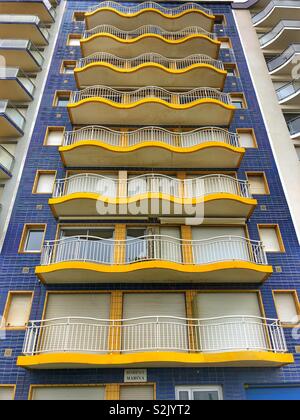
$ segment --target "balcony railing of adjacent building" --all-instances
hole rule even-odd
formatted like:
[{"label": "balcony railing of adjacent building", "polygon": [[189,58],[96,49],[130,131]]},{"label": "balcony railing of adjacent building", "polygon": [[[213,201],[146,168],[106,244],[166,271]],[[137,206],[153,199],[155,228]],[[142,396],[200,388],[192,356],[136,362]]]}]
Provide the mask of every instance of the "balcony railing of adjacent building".
[{"label": "balcony railing of adjacent building", "polygon": [[236,315],[202,319],[190,319],[171,316],[149,316],[127,319],[111,320],[76,317],[69,317],[29,322],[26,333],[23,349],[23,355],[32,356],[42,354],[74,352],[97,354],[115,353],[168,352],[207,353],[217,353],[241,351],[252,351],[282,353],[287,352],[287,348],[284,333],[279,321],[275,319],[269,319],[246,315]]},{"label": "balcony railing of adjacent building", "polygon": [[203,88],[196,88],[190,91],[181,93],[175,92],[171,92],[165,89],[155,86],[148,86],[132,91],[119,91],[106,86],[94,86],[78,91],[73,91],[70,98],[70,105],[86,99],[101,98],[119,104],[131,104],[148,99],[161,100],[168,103],[176,105],[182,105],[189,104],[201,100],[215,100],[220,101],[228,105],[231,105],[231,99],[229,94],[220,91],[216,89],[207,87]]},{"label": "balcony railing of adjacent building", "polygon": [[276,90],[277,95],[278,99],[280,102],[288,99],[288,98],[297,94],[300,92],[300,82],[296,81],[293,81],[283,86]]},{"label": "balcony railing of adjacent building", "polygon": [[166,15],[172,16],[176,16],[187,11],[191,11],[196,10],[202,11],[209,15],[213,14],[211,10],[200,5],[195,3],[190,2],[174,7],[165,7],[155,2],[149,1],[144,2],[134,6],[125,6],[119,3],[111,1],[104,1],[95,6],[91,7],[89,10],[90,13],[99,9],[103,9],[108,8],[113,9],[121,13],[130,15],[138,13],[146,9],[153,9],[161,12]]},{"label": "balcony railing of adjacent building", "polygon": [[80,142],[89,141],[99,141],[111,146],[120,147],[128,147],[150,142],[159,142],[163,145],[167,145],[180,148],[188,148],[209,142],[218,142],[235,147],[240,147],[238,135],[217,127],[205,127],[186,132],[172,132],[162,128],[153,126],[141,128],[137,130],[127,132],[117,131],[101,126],[89,126],[81,129],[64,133],[63,143],[62,146],[70,146]]},{"label": "balcony railing of adjacent building", "polygon": [[253,24],[256,24],[268,16],[272,10],[276,7],[286,8],[295,7],[293,8],[300,7],[299,1],[297,0],[283,0],[285,1],[279,0],[273,0],[271,1],[270,1],[266,8],[255,15],[252,17]]},{"label": "balcony railing of adjacent building", "polygon": [[[61,197],[75,193],[95,193],[108,198],[128,198],[147,193],[154,194],[160,193],[171,197],[175,197],[179,199],[197,199],[211,194],[222,193],[227,193],[237,195],[244,198],[251,198],[248,181],[238,180],[232,177],[220,174],[203,176],[198,178],[181,180],[161,174],[145,174],[123,181],[96,174],[85,173],[72,176],[68,178],[55,181],[53,196],[55,198]],[[122,186],[118,192],[118,185]]]},{"label": "balcony railing of adjacent building", "polygon": [[[202,265],[228,261],[243,261],[266,266],[267,262],[266,254],[262,242],[248,239],[249,238],[234,236],[223,236],[200,240],[185,240],[165,235],[147,235],[137,238],[131,238],[124,240],[105,239],[86,235],[82,236],[67,237],[54,241],[46,241],[42,249],[41,264],[43,266],[64,262],[78,261],[109,265],[122,264],[129,264],[148,261],[165,261],[180,264],[188,264],[183,257],[183,255],[187,248],[191,249],[193,265]],[[119,255],[124,255],[125,249],[125,256],[124,261],[115,262],[114,257],[115,253],[119,253]]]},{"label": "balcony railing of adjacent building", "polygon": [[0,167],[2,167],[4,168],[6,172],[11,173],[14,165],[15,159],[15,158],[6,148],[1,145],[0,146]]},{"label": "balcony railing of adjacent building", "polygon": [[76,67],[81,68],[96,63],[107,63],[121,69],[132,69],[147,63],[155,63],[160,65],[167,69],[176,70],[180,70],[188,68],[194,65],[204,64],[209,65],[221,70],[224,70],[224,65],[222,61],[214,59],[206,55],[200,54],[195,54],[185,58],[179,59],[170,59],[156,53],[146,53],[133,58],[127,59],[118,57],[109,53],[99,52],[77,61]]},{"label": "balcony railing of adjacent building", "polygon": [[300,134],[300,116],[296,118],[287,122],[288,127],[291,135],[293,136],[298,135]]},{"label": "balcony railing of adjacent building", "polygon": [[217,38],[216,34],[207,31],[199,27],[195,26],[188,27],[178,31],[167,31],[160,27],[155,25],[145,25],[138,28],[132,31],[125,31],[117,28],[111,25],[103,24],[91,29],[83,32],[83,38],[86,39],[94,35],[103,34],[108,34],[118,38],[126,41],[135,39],[140,37],[144,35],[159,35],[164,39],[168,41],[174,41],[181,40],[190,36],[197,35],[204,35],[208,37],[213,40]]},{"label": "balcony railing of adjacent building", "polygon": [[23,131],[26,122],[25,118],[21,113],[14,105],[7,101],[1,100],[0,103],[0,114],[7,116],[11,122],[19,131]]},{"label": "balcony railing of adjacent building", "polygon": [[14,14],[10,15],[1,14],[0,17],[0,24],[33,24],[37,26],[45,39],[49,42],[50,34],[50,33],[46,27],[40,20],[37,16],[25,15],[18,15]]},{"label": "balcony railing of adjacent building", "polygon": [[32,42],[28,40],[10,39],[1,39],[0,42],[0,49],[10,49],[21,50],[23,49],[29,51],[39,66],[42,67],[44,61],[44,57],[38,49]]},{"label": "balcony railing of adjacent building", "polygon": [[27,74],[18,68],[4,67],[0,67],[0,80],[3,79],[5,80],[14,79],[18,80],[20,83],[32,97],[34,93],[35,89],[35,85],[27,75]]},{"label": "balcony railing of adjacent building", "polygon": [[287,48],[283,53],[276,57],[272,59],[267,63],[269,71],[272,72],[282,66],[294,57],[296,54],[300,54],[300,44],[293,44]]},{"label": "balcony railing of adjacent building", "polygon": [[286,20],[282,20],[269,32],[261,37],[260,36],[259,42],[260,40],[260,44],[263,48],[265,46],[273,40],[285,29],[299,29],[300,25],[300,21]]}]

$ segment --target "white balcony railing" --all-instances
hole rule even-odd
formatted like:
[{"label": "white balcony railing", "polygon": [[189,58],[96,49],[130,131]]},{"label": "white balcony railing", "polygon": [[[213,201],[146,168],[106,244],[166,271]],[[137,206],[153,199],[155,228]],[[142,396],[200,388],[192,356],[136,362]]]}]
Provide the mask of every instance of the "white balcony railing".
[{"label": "white balcony railing", "polygon": [[113,130],[109,128],[100,126],[88,126],[78,130],[66,132],[65,131],[62,146],[70,146],[80,142],[89,141],[98,141],[107,144],[108,146],[125,147],[124,139],[126,139],[126,147],[136,146],[148,142],[156,142],[174,147],[183,148],[189,148],[210,142],[221,143],[235,147],[239,147],[239,138],[236,133],[232,133],[224,129],[216,127],[205,127],[185,132],[174,132],[158,127],[153,126],[145,127],[136,130],[125,132]]},{"label": "white balcony railing", "polygon": [[252,17],[253,24],[258,24],[259,22],[264,20],[267,16],[271,14],[271,11],[277,7],[284,9],[284,8],[288,8],[290,9],[300,7],[299,1],[297,0],[283,0],[285,1],[279,0],[271,0],[265,8],[261,11]]},{"label": "white balcony railing", "polygon": [[237,315],[203,319],[189,319],[170,316],[149,316],[129,319],[113,320],[73,317],[69,317],[29,322],[26,333],[23,349],[23,354],[29,356],[48,353],[82,353],[101,354],[119,352],[123,353],[154,352],[218,353],[240,351],[260,351],[278,353],[283,353],[287,351],[284,333],[279,321],[275,319],[268,319],[246,315]]},{"label": "white balcony railing", "polygon": [[[298,30],[300,26],[300,21],[298,20],[281,20],[271,31],[261,36],[259,39],[261,47],[265,47],[270,43],[274,41],[275,41],[284,30]],[[296,43],[296,38],[295,41]]]},{"label": "white balcony railing", "polygon": [[79,102],[86,99],[101,98],[119,104],[132,104],[145,99],[161,100],[170,104],[179,105],[190,104],[199,100],[215,100],[220,101],[228,105],[231,105],[231,100],[230,95],[213,88],[206,87],[200,88],[196,88],[187,92],[180,93],[176,92],[171,92],[165,89],[155,86],[151,86],[143,87],[133,91],[119,91],[110,87],[98,85],[100,86],[95,86],[89,87],[80,91],[73,91],[70,98],[70,104]]},{"label": "white balcony railing", "polygon": [[[126,180],[109,178],[98,174],[85,173],[72,176],[68,178],[56,180],[53,195],[54,198],[61,197],[75,193],[95,193],[107,198],[128,198],[148,193],[160,193],[165,195],[183,199],[197,199],[211,194],[220,193],[227,193],[236,195],[246,198],[251,198],[248,181],[240,180],[233,177],[220,174],[214,175],[210,175],[189,179],[181,180],[161,174],[145,174],[131,178]],[[120,184],[121,188],[118,188]]]},{"label": "white balcony railing", "polygon": [[95,6],[90,8],[90,12],[104,8],[110,8],[115,10],[121,13],[128,14],[134,14],[146,9],[154,9],[159,11],[167,15],[171,16],[175,16],[182,13],[186,11],[194,10],[198,10],[203,11],[207,14],[212,15],[212,11],[209,9],[204,7],[199,4],[194,3],[190,2],[174,7],[165,7],[155,2],[149,1],[144,2],[134,6],[125,6],[119,3],[111,1],[104,1]]},{"label": "white balcony railing", "polygon": [[178,31],[168,31],[158,26],[154,25],[145,25],[131,31],[122,30],[111,25],[106,24],[102,24],[90,29],[83,32],[83,38],[85,39],[95,35],[102,34],[102,35],[106,34],[113,35],[113,36],[126,41],[135,39],[143,35],[153,35],[153,34],[162,36],[165,40],[170,41],[174,41],[183,39],[190,36],[197,35],[204,35],[208,37],[213,40],[216,39],[216,34],[209,32],[202,28],[197,26],[193,26],[182,29]]},{"label": "white balcony railing", "polygon": [[[218,262],[231,261],[243,261],[261,265],[267,265],[267,259],[262,242],[248,239],[249,238],[234,236],[223,236],[200,240],[185,240],[165,235],[147,235],[136,238],[129,238],[125,240],[120,240],[108,239],[86,235],[67,237],[53,241],[46,241],[42,249],[41,262],[42,267],[57,263],[76,261],[107,265],[115,265],[117,264],[126,265],[138,262],[151,261],[164,261],[182,264],[204,265]],[[191,249],[192,261],[186,261],[183,256],[187,248]],[[114,256],[117,255],[125,255],[124,261],[116,261]]]},{"label": "white balcony railing", "polygon": [[220,70],[224,70],[224,66],[222,61],[214,59],[206,55],[200,54],[195,54],[185,58],[179,59],[174,59],[168,58],[156,53],[148,53],[142,54],[137,57],[127,59],[118,57],[112,54],[103,52],[99,52],[78,60],[76,66],[78,69],[96,63],[106,63],[122,69],[132,69],[144,64],[155,63],[160,65],[167,69],[176,70],[182,70],[190,67],[193,65],[198,65],[203,64],[210,65]]}]

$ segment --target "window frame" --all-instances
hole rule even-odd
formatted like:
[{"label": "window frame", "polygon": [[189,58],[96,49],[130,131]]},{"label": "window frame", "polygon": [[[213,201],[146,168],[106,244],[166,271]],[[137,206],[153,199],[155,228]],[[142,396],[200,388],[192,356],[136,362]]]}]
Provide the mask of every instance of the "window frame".
[{"label": "window frame", "polygon": [[[187,391],[190,397],[191,395],[192,397],[192,393],[194,390],[205,391],[217,391],[218,395],[218,399],[219,401],[224,400],[223,389],[224,388],[220,385],[187,385],[185,386],[181,385],[179,386],[175,386],[175,400],[180,401],[179,396],[179,392],[182,391]],[[189,398],[189,401],[194,401],[194,399]]]},{"label": "window frame", "polygon": [[249,189],[250,187],[249,176],[257,176],[255,177],[261,176],[264,183],[266,193],[251,193],[254,195],[270,195],[270,191],[267,179],[267,177],[264,171],[247,171],[246,174],[247,181],[249,182]]},{"label": "window frame", "polygon": [[0,389],[3,388],[12,388],[13,390],[13,396],[12,400],[15,400],[16,392],[16,384],[0,384]]},{"label": "window frame", "polygon": [[230,92],[230,96],[232,103],[235,100],[241,101],[241,102],[243,106],[240,108],[236,108],[239,110],[244,110],[248,109],[248,106],[246,98],[243,92]]},{"label": "window frame", "polygon": [[54,96],[52,104],[52,107],[59,108],[67,108],[67,105],[58,105],[60,98],[69,96],[67,97],[69,98],[68,102],[70,100],[71,96],[71,91],[67,90],[56,90]]},{"label": "window frame", "polygon": [[[71,33],[69,33],[67,39],[66,46],[72,48],[76,47],[74,48],[80,47],[80,44],[81,34]],[[71,45],[69,44],[71,39],[79,39],[79,45]]]},{"label": "window frame", "polygon": [[1,325],[1,329],[4,330],[13,330],[17,331],[18,330],[24,330],[26,329],[26,325],[30,319],[31,312],[32,310],[32,306],[34,295],[34,291],[17,291],[13,290],[8,292],[4,309],[3,314],[3,321],[5,321],[6,320],[9,313],[12,301],[14,295],[29,295],[31,296],[30,307],[28,318],[24,326],[7,326],[7,324]]},{"label": "window frame", "polygon": [[66,130],[65,126],[47,126],[47,127],[44,138],[43,142],[43,146],[48,147],[60,147],[62,146],[62,142],[61,145],[53,145],[47,144],[47,140],[50,132],[58,131],[62,132],[62,139]]},{"label": "window frame", "polygon": [[271,224],[265,223],[267,224],[261,223],[260,222],[257,226],[258,231],[261,242],[263,242],[260,231],[261,227],[263,229],[270,228],[271,230],[271,228],[275,229],[278,242],[280,250],[278,251],[269,251],[267,250],[264,252],[269,253],[275,254],[278,253],[284,253],[286,252],[283,239],[281,233],[280,229],[279,224],[273,223],[275,224],[269,223]]},{"label": "window frame", "polygon": [[253,144],[255,144],[251,147],[245,147],[241,145],[241,147],[245,148],[246,150],[249,149],[254,149],[258,148],[257,138],[256,137],[255,130],[252,128],[237,128],[236,131],[237,135],[245,133],[247,134],[251,134],[253,139]]},{"label": "window frame", "polygon": [[[20,254],[41,254],[43,245],[45,238],[47,228],[47,224],[42,224],[28,223],[24,225],[20,241],[18,252]],[[25,248],[28,236],[28,232],[32,230],[39,230],[43,231],[43,236],[42,240],[41,249],[38,251],[26,251]]]},{"label": "window frame", "polygon": [[[277,290],[272,290],[273,299],[277,317],[279,320],[283,328],[294,328],[300,325],[300,303],[298,293],[296,289],[290,289],[292,290],[285,289],[281,290],[279,289],[275,289]],[[299,315],[299,323],[294,324],[290,323],[285,323],[281,321],[279,317],[278,306],[276,303],[276,297],[275,299],[276,294],[291,294],[293,297],[297,314]]]},{"label": "window frame", "polygon": [[67,65],[73,65],[74,63],[74,70],[76,67],[76,60],[63,60],[61,64],[60,70],[60,74],[66,74],[64,75],[72,74],[75,72],[71,73],[68,73],[63,70],[65,70]]},{"label": "window frame", "polygon": [[[57,175],[57,171],[55,170],[48,170],[38,169],[36,172],[32,190],[32,194],[37,195],[52,195],[54,190],[55,183]],[[38,185],[39,181],[41,175],[54,175],[54,179],[52,191],[50,192],[37,192]]]}]

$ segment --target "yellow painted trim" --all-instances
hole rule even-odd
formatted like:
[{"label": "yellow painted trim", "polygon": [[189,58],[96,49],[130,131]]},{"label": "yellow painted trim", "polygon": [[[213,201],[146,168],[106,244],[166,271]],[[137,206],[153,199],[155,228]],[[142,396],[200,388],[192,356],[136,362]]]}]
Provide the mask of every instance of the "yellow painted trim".
[{"label": "yellow painted trim", "polygon": [[185,15],[193,13],[201,14],[209,19],[213,20],[214,22],[216,16],[207,14],[204,10],[195,9],[185,10],[175,15],[169,15],[165,13],[160,10],[153,8],[149,8],[143,9],[133,13],[127,13],[121,12],[111,7],[102,7],[90,12],[86,12],[85,14],[85,18],[89,17],[102,12],[112,12],[122,17],[130,19],[130,18],[138,16],[144,13],[151,12],[156,13],[170,20],[179,18]]},{"label": "yellow painted trim", "polygon": [[190,109],[202,104],[214,104],[223,108],[231,111],[235,111],[236,107],[224,103],[224,102],[214,99],[208,98],[196,100],[188,104],[182,104],[170,103],[166,101],[159,98],[145,98],[135,102],[127,104],[123,103],[116,103],[110,100],[104,98],[98,97],[92,97],[90,98],[86,98],[77,102],[72,104],[68,103],[67,108],[70,110],[81,106],[87,103],[98,103],[110,106],[114,108],[121,109],[131,109],[142,105],[151,103],[160,104],[169,108],[176,110],[183,110]]},{"label": "yellow painted trim", "polygon": [[106,203],[111,204],[121,205],[126,204],[130,204],[137,201],[157,199],[160,200],[164,200],[173,202],[177,204],[186,205],[195,205],[204,202],[204,203],[213,201],[226,200],[235,201],[251,206],[257,206],[257,200],[255,199],[246,198],[236,195],[228,193],[222,193],[210,194],[203,197],[195,198],[181,198],[166,194],[162,193],[154,193],[148,192],[131,197],[127,198],[114,198],[106,197],[96,193],[73,193],[62,197],[49,199],[49,205],[52,206],[62,204],[71,201],[83,199],[90,200],[100,200]]},{"label": "yellow painted trim", "polygon": [[129,264],[119,265],[109,265],[77,261],[55,263],[48,266],[37,266],[35,270],[36,275],[40,278],[45,274],[63,270],[75,270],[92,271],[104,273],[128,273],[139,270],[158,269],[163,269],[187,273],[205,273],[219,270],[238,269],[252,270],[258,272],[269,274],[273,272],[272,266],[266,265],[260,265],[249,262],[239,261],[234,261],[220,262],[202,265],[182,264],[166,261],[146,261]]},{"label": "yellow painted trim", "polygon": [[158,364],[162,363],[173,365],[177,364],[191,366],[195,365],[224,364],[233,364],[247,362],[262,362],[281,365],[294,363],[294,358],[292,354],[281,354],[268,352],[248,351],[240,351],[238,352],[232,352],[212,354],[198,353],[156,352],[148,352],[129,354],[106,354],[102,355],[73,353],[63,353],[45,354],[34,356],[20,356],[17,360],[17,366],[28,368],[33,368],[42,365],[48,366],[52,365],[57,368],[61,365],[73,365],[77,367],[81,365],[88,366],[105,366],[109,367],[120,366],[128,366],[136,364]]},{"label": "yellow painted trim", "polygon": [[93,146],[105,149],[112,152],[121,153],[126,153],[133,152],[142,148],[158,147],[175,153],[191,153],[199,151],[203,149],[210,148],[215,148],[219,147],[244,155],[245,153],[245,148],[240,147],[236,147],[222,142],[215,142],[209,141],[205,143],[186,148],[173,146],[157,141],[153,141],[143,142],[136,145],[124,147],[125,146],[115,146],[109,145],[103,142],[95,140],[88,141],[81,141],[71,145],[67,146],[63,146],[59,147],[59,153],[67,152],[80,147],[86,147]]},{"label": "yellow painted trim", "polygon": [[137,66],[127,69],[116,66],[109,63],[98,61],[100,62],[89,64],[83,67],[74,69],[74,74],[85,72],[91,68],[98,67],[106,67],[117,72],[122,73],[133,73],[137,71],[145,68],[152,67],[160,69],[167,73],[174,74],[178,74],[180,75],[191,71],[195,69],[199,69],[204,68],[208,69],[225,76],[227,75],[227,71],[219,69],[209,64],[193,64],[185,68],[181,69],[173,69],[167,68],[162,65],[158,63],[143,63]]},{"label": "yellow painted trim", "polygon": [[166,44],[175,45],[181,44],[193,39],[201,38],[207,40],[213,44],[220,46],[221,42],[217,40],[212,39],[208,36],[204,34],[192,34],[177,40],[168,40],[161,35],[157,34],[149,33],[140,35],[135,38],[131,39],[125,40],[116,36],[112,34],[103,32],[101,33],[95,34],[87,38],[80,38],[80,45],[86,44],[92,41],[97,38],[101,37],[105,37],[110,38],[122,44],[127,45],[133,44],[142,40],[146,38],[155,38],[160,40],[166,43]]}]

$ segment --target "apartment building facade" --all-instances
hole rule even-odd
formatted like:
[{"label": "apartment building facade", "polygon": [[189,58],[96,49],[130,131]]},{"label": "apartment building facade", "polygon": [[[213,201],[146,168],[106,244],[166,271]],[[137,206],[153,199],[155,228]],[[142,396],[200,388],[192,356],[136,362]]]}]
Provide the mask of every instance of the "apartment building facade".
[{"label": "apartment building facade", "polygon": [[[246,56],[237,15],[245,11],[233,10],[231,2],[102,2],[69,0],[58,5],[59,26],[23,171],[0,258],[0,310],[3,315],[0,333],[0,399],[98,399],[121,400],[132,399],[193,400],[285,398],[294,399],[300,396],[299,338],[299,243],[284,186],[249,62]],[[34,12],[41,1],[30,1],[25,10]]]}]

